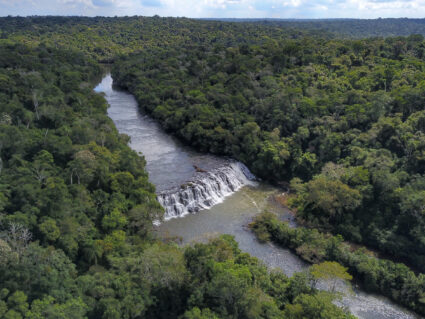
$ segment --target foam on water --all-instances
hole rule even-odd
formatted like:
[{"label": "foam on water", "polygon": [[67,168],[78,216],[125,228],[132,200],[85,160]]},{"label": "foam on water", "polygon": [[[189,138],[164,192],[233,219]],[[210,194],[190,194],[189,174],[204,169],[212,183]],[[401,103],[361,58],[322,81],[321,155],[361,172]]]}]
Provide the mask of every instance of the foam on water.
[{"label": "foam on water", "polygon": [[[146,160],[150,181],[155,184],[159,200],[166,210],[166,221],[157,230],[164,236],[179,236],[185,244],[204,237],[208,234],[228,233],[234,235],[241,249],[261,259],[270,268],[279,268],[289,276],[296,272],[305,270],[308,266],[289,250],[270,243],[260,244],[252,233],[244,229],[243,225],[247,225],[254,216],[265,209],[269,210],[274,208],[266,205],[268,196],[282,191],[260,182],[253,182],[253,176],[245,166],[237,162],[195,152],[185,147],[171,136],[165,133],[157,123],[147,116],[140,113],[136,101],[132,95],[112,88],[112,78],[108,74],[95,90],[103,93],[111,106],[108,110],[108,114],[113,120],[119,131],[132,137],[130,145],[136,152],[142,152]],[[345,293],[336,304],[348,308],[352,313],[362,319],[411,319],[420,317],[396,305],[386,298],[361,291],[348,292],[344,285],[338,285],[337,290]],[[190,214],[204,209],[209,209],[210,214]],[[317,288],[328,290],[326,283],[320,283]],[[292,215],[288,214],[288,222],[292,220]],[[187,218],[173,218],[187,215]]]},{"label": "foam on water", "polygon": [[225,198],[238,190],[245,185],[253,183],[254,176],[250,172],[246,166],[238,162],[231,162],[210,171],[201,173],[195,180],[187,182],[179,188],[170,191],[166,191],[158,194],[158,200],[165,210],[165,220],[177,217],[181,217],[191,213],[195,213],[201,210],[210,208],[215,205],[222,202]]}]

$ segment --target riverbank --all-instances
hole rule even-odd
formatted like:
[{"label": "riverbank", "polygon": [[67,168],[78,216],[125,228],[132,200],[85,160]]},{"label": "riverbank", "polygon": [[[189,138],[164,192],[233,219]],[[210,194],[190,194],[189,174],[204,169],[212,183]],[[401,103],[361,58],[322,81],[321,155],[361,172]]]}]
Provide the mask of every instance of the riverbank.
[{"label": "riverbank", "polygon": [[[234,236],[241,250],[258,258],[267,265],[269,269],[277,268],[283,271],[286,275],[291,276],[295,273],[307,269],[308,265],[288,249],[282,249],[276,245],[259,243],[253,233],[244,228],[253,218],[264,210],[273,210],[273,206],[268,199],[272,196],[283,193],[282,189],[260,182],[255,185],[248,185],[235,192],[220,203],[207,210],[203,210],[196,214],[189,214],[182,218],[177,218],[167,221],[156,227],[157,235],[163,238],[179,238],[182,245],[200,242],[206,242],[210,238],[224,233]],[[211,155],[198,153],[186,147],[173,137],[167,134],[149,117],[140,113],[135,98],[126,92],[115,91],[105,96],[111,106],[107,111],[120,132],[131,136],[131,141],[130,145],[135,151],[142,152],[147,162],[147,168],[151,181],[158,186],[179,182],[194,171],[193,161],[197,159],[207,164],[211,161]],[[381,297],[357,291],[355,295],[347,295],[341,302],[341,306],[346,307],[355,315],[363,319],[409,319],[416,318],[414,315]],[[289,218],[290,214],[275,206],[276,211],[283,220]],[[112,78],[109,83],[104,83],[111,86],[107,90],[112,90]],[[196,165],[204,169],[205,165]],[[186,172],[180,168],[189,168]]]},{"label": "riverbank", "polygon": [[349,271],[362,286],[368,291],[382,294],[422,315],[425,315],[425,277],[422,273],[417,276],[404,264],[397,264],[389,260],[375,258],[366,250],[362,248],[352,251],[352,247],[343,242],[343,237],[318,232],[318,230],[302,228],[293,228],[281,221],[273,213],[265,212],[256,217],[250,226],[259,240],[265,242],[270,240],[283,247],[289,248],[305,261],[314,264],[329,260],[336,261],[349,268]]}]

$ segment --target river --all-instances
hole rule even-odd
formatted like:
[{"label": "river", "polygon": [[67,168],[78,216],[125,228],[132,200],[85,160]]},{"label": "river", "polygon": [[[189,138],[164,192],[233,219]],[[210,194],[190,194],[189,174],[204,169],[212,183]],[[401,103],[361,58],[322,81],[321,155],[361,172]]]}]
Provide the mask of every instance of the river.
[{"label": "river", "polygon": [[[241,249],[260,259],[270,268],[279,268],[288,276],[305,269],[309,266],[290,251],[272,244],[260,244],[246,226],[253,217],[265,209],[278,213],[280,218],[292,222],[292,215],[272,200],[272,195],[281,193],[282,190],[264,183],[253,180],[244,166],[231,160],[197,152],[183,145],[175,138],[165,133],[157,123],[148,116],[140,113],[135,99],[131,94],[113,88],[111,75],[107,74],[95,89],[96,92],[103,92],[109,104],[108,113],[119,131],[131,137],[130,146],[145,157],[150,180],[156,187],[159,199],[167,211],[166,221],[157,226],[157,234],[162,237],[178,237],[183,245],[195,241],[204,241],[218,234],[230,234],[234,236]],[[348,308],[357,317],[367,319],[386,319],[421,318],[396,305],[386,298],[359,291],[346,294],[338,304]]]}]

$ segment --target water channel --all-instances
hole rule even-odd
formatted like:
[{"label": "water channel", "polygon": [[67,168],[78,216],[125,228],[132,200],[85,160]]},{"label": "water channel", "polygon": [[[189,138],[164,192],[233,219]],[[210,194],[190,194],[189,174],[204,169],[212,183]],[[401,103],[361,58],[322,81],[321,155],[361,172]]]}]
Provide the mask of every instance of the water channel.
[{"label": "water channel", "polygon": [[[135,99],[131,94],[113,88],[113,81],[109,73],[95,89],[96,92],[103,92],[109,104],[108,114],[115,124],[118,130],[131,138],[130,146],[145,157],[150,180],[156,187],[160,202],[167,207],[166,221],[157,226],[158,235],[164,237],[179,237],[183,245],[196,241],[205,241],[214,236],[225,233],[233,235],[238,242],[241,249],[260,259],[270,268],[279,268],[290,277],[295,272],[304,271],[309,266],[290,251],[271,244],[260,244],[246,226],[253,217],[265,209],[278,213],[281,218],[292,222],[292,214],[272,200],[274,194],[281,194],[282,190],[267,184],[253,180],[244,166],[231,160],[197,152],[183,145],[173,137],[164,132],[158,124],[148,116],[140,113]],[[420,317],[396,305],[386,298],[354,290],[337,303],[348,308],[357,317],[367,319],[387,319],[420,318]]]}]

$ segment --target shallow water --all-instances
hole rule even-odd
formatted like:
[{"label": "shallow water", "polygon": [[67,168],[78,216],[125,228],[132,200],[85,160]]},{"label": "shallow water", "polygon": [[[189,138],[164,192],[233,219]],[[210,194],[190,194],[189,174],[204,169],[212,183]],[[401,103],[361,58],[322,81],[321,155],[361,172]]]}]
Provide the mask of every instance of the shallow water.
[{"label": "shallow water", "polygon": [[[278,268],[288,275],[307,269],[308,265],[289,250],[270,244],[262,244],[258,242],[253,234],[245,227],[255,215],[266,209],[277,212],[281,218],[292,222],[292,216],[288,211],[275,204],[269,199],[271,195],[280,193],[283,191],[263,183],[258,182],[253,185],[246,186],[226,198],[220,203],[207,210],[166,221],[156,228],[159,235],[165,237],[179,237],[182,243],[186,244],[195,241],[204,241],[213,236],[224,233],[233,235],[238,242],[241,249],[260,259],[271,268]],[[140,113],[133,95],[112,88],[112,77],[108,74],[94,90],[98,92],[104,92],[109,105],[108,114],[115,124],[120,133],[125,133],[131,137],[130,146],[136,151],[142,153],[147,162],[147,169],[151,182],[155,184],[159,192],[165,190],[177,187],[194,178],[196,172],[194,165],[206,170],[212,170],[229,160],[198,153],[183,145],[173,137],[167,134],[149,117]],[[348,294],[338,303],[349,308],[351,312],[360,318],[369,319],[388,319],[421,318],[394,304],[385,298],[357,291],[353,294]]]}]

